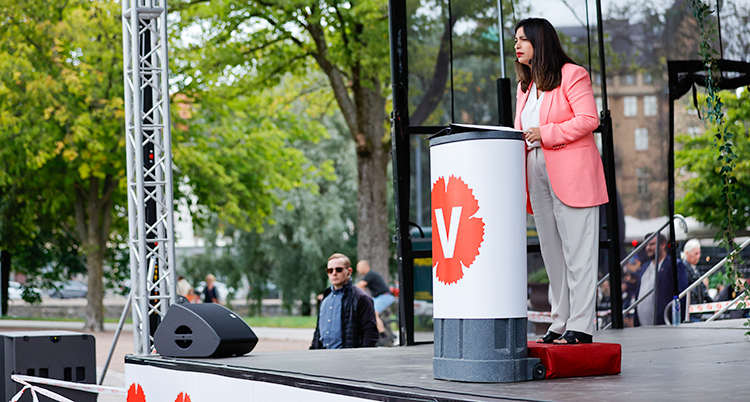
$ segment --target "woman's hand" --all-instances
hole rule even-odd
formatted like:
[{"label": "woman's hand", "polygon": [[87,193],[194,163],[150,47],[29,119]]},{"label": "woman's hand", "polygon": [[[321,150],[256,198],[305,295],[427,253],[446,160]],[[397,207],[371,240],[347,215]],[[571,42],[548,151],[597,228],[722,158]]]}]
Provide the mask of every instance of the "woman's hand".
[{"label": "woman's hand", "polygon": [[541,141],[541,131],[539,127],[533,127],[525,131],[525,138],[528,142],[533,144],[537,141]]}]

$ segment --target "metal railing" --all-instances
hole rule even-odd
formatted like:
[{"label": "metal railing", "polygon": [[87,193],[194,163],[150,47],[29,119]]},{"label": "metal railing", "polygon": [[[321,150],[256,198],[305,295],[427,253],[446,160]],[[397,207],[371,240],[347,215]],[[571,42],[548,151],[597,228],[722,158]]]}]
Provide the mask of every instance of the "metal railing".
[{"label": "metal railing", "polygon": [[[704,274],[679,294],[679,299],[686,298],[685,307],[687,310],[686,314],[689,318],[689,308],[691,304],[691,291],[702,283],[707,278],[723,267],[729,258],[734,255],[739,253],[750,245],[750,239],[748,239],[740,245],[738,249],[733,251],[728,255],[716,264]],[[739,292],[740,294],[730,303],[725,306],[709,318],[707,322],[712,321],[724,314],[727,310],[733,306],[744,296],[744,292]],[[664,312],[666,318],[666,311],[671,309],[671,307],[674,301],[670,301],[667,306]],[[666,324],[671,324],[671,322],[665,320]]]}]

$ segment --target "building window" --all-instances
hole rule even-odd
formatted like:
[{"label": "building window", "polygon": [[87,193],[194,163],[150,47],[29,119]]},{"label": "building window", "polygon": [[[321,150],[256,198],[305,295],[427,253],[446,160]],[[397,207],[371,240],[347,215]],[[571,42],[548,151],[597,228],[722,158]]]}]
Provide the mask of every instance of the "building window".
[{"label": "building window", "polygon": [[594,85],[599,86],[601,86],[601,74],[597,73],[596,72],[593,76]]},{"label": "building window", "polygon": [[648,150],[648,128],[635,128],[635,151],[644,151]]},{"label": "building window", "polygon": [[596,97],[595,99],[597,110],[600,114],[601,112],[603,107],[602,104],[602,97]]},{"label": "building window", "polygon": [[633,96],[625,96],[623,98],[624,112],[624,116],[628,117],[632,117],[637,116],[637,97]]},{"label": "building window", "polygon": [[642,80],[644,84],[649,84],[653,83],[653,78],[651,74],[649,73],[643,73],[642,76]]},{"label": "building window", "polygon": [[632,86],[636,84],[636,76],[633,74],[627,74],[623,76],[621,76],[621,84],[624,86]]},{"label": "building window", "polygon": [[649,190],[648,186],[649,182],[648,176],[648,172],[646,168],[637,168],[636,171],[638,190],[638,196],[645,196],[649,194]]},{"label": "building window", "polygon": [[656,116],[658,111],[658,105],[656,96],[644,96],[643,100],[644,104],[644,116]]}]

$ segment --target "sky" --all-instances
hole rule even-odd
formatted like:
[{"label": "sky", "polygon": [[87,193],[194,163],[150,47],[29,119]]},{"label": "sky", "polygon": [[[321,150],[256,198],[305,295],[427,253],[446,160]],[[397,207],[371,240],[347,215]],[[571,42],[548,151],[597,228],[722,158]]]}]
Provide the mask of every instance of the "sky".
[{"label": "sky", "polygon": [[[534,15],[548,19],[555,26],[575,26],[580,25],[579,20],[585,24],[586,20],[586,0],[565,0],[571,7],[573,11],[568,8],[562,0],[532,0],[532,8]],[[602,15],[606,18],[607,11],[611,4],[621,5],[634,2],[639,2],[643,0],[601,0],[602,6]],[[589,16],[589,21],[591,25],[595,25],[596,19],[596,0],[588,0]],[[651,0],[657,7],[663,10],[671,6],[675,0]],[[732,2],[741,5],[746,5],[750,3],[750,0],[732,0]],[[708,3],[715,6],[717,0],[708,0]]]},{"label": "sky", "polygon": [[[579,26],[586,23],[586,0],[567,0],[564,2],[561,0],[536,0],[532,2],[532,9],[535,16],[546,18],[555,26]],[[624,4],[638,0],[601,0],[603,18],[606,18],[607,12],[611,4]],[[589,16],[589,22],[592,26],[596,24],[596,0],[588,0]],[[674,0],[661,0],[665,8],[670,6]],[[566,2],[571,7],[569,8],[565,5]],[[657,3],[660,1],[656,0],[653,2]]]}]

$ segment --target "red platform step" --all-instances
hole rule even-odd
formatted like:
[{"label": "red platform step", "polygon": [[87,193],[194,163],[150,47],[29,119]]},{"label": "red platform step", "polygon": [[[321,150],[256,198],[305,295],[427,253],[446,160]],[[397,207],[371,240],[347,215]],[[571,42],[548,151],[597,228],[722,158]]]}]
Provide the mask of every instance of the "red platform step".
[{"label": "red platform step", "polygon": [[572,345],[557,345],[528,342],[528,356],[540,359],[546,370],[546,379],[559,378],[619,374],[621,371],[621,345],[612,343],[596,343]]}]

